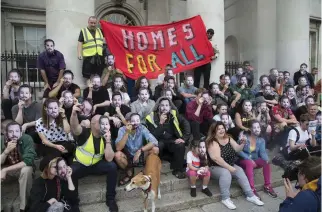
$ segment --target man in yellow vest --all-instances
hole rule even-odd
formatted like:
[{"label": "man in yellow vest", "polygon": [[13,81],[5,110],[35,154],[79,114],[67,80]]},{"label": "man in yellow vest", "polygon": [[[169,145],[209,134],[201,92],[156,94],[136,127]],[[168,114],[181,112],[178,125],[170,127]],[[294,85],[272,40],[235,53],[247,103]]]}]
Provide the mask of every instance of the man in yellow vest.
[{"label": "man in yellow vest", "polygon": [[171,169],[173,169],[172,174],[178,178],[181,179],[185,178],[185,172],[183,168],[184,161],[185,147],[188,144],[191,132],[190,125],[189,123],[183,116],[179,115],[177,109],[171,101],[166,97],[160,97],[155,104],[153,112],[146,117],[146,123],[149,130],[155,137],[158,141],[159,150],[161,158],[164,158],[164,150],[167,150],[170,154],[170,159]]},{"label": "man in yellow vest", "polygon": [[106,182],[106,204],[111,212],[118,212],[118,207],[115,200],[116,191],[115,190],[117,178],[117,165],[113,162],[114,154],[111,142],[111,137],[109,119],[107,116],[96,115],[91,119],[90,128],[82,127],[79,122],[77,113],[81,112],[80,104],[75,104],[73,108],[70,120],[72,134],[78,137],[74,161],[72,165],[73,175],[72,175],[75,186],[78,191],[78,179],[82,178],[89,175],[107,175]]},{"label": "man in yellow vest", "polygon": [[78,54],[78,59],[83,61],[82,74],[84,78],[89,79],[91,75],[97,75],[101,76],[104,68],[103,45],[104,38],[101,30],[97,26],[97,18],[94,16],[90,16],[88,20],[88,25],[86,28],[82,28],[78,40],[78,44],[77,48]]}]

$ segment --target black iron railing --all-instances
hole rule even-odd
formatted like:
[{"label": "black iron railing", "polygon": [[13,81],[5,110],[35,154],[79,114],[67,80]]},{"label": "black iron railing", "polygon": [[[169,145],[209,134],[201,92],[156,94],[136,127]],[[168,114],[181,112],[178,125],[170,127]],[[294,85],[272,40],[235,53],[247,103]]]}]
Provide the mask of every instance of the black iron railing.
[{"label": "black iron railing", "polygon": [[243,62],[230,61],[226,61],[225,64],[225,73],[230,75],[231,76],[235,74],[239,66],[242,66]]},{"label": "black iron railing", "polygon": [[1,84],[2,82],[1,91],[1,95],[3,91],[3,87],[8,79],[8,73],[13,69],[17,69],[20,71],[21,77],[21,82],[24,84],[29,84],[33,89],[34,93],[34,97],[36,98],[36,94],[43,89],[44,84],[42,79],[41,77],[40,70],[37,69],[37,58],[39,54],[40,53],[34,53],[27,52],[15,53],[12,51],[5,51],[1,53]]}]

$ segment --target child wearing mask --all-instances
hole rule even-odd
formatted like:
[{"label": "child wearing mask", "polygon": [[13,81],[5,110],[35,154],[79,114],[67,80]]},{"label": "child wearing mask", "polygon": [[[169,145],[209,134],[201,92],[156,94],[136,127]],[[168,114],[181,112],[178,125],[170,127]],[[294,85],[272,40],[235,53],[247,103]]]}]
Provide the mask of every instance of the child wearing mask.
[{"label": "child wearing mask", "polygon": [[187,154],[187,167],[186,171],[190,182],[191,188],[190,194],[192,197],[196,197],[196,180],[200,178],[201,179],[203,180],[202,192],[211,198],[212,194],[208,188],[208,184],[210,179],[210,173],[207,161],[206,149],[206,145],[204,140],[199,141],[195,140],[193,141],[192,141],[190,150]]}]

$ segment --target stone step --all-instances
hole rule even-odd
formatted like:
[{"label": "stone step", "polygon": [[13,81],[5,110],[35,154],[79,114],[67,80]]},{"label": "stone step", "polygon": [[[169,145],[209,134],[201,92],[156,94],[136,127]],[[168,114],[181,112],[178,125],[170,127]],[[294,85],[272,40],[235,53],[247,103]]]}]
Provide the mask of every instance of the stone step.
[{"label": "stone step", "polygon": [[[80,201],[81,205],[92,205],[92,207],[99,205],[104,206],[104,204],[98,204],[105,202],[105,195],[106,191],[105,186],[105,177],[101,178],[98,176],[92,176],[88,178],[88,182],[86,178],[84,183],[79,184],[80,197]],[[190,198],[189,189],[189,184],[187,179],[180,180],[175,177],[170,173],[165,173],[161,175],[161,194],[165,196],[165,200],[160,200],[166,202],[167,198],[168,198],[177,204],[178,207],[185,204],[174,198],[178,198],[175,196],[181,193],[184,195],[187,194]],[[4,204],[6,209],[12,207],[14,212],[19,210],[19,189],[17,181],[15,181],[11,184],[2,186],[2,204]],[[116,198],[119,202],[120,207],[126,207],[126,205],[131,205],[131,201],[136,201],[137,205],[142,202],[141,194],[140,190],[136,190],[129,192],[124,191],[124,186],[116,189],[117,194]],[[272,165],[272,182],[274,186],[278,186],[282,183],[281,178],[283,171],[279,167]],[[261,170],[255,170],[255,182],[260,185],[263,185],[263,176]],[[218,187],[218,181],[211,180],[210,185],[211,190],[213,193],[218,195],[219,191],[217,187]],[[207,202],[200,201],[196,198],[198,204],[207,204]],[[193,198],[191,204],[194,204],[195,200]],[[98,179],[102,180],[101,182],[94,179]],[[239,186],[231,186],[234,187],[239,188]],[[204,196],[202,193],[198,196]],[[213,198],[205,198],[208,199],[215,199]],[[106,208],[103,210],[106,211]],[[211,200],[212,202],[215,200]]]},{"label": "stone step", "polygon": [[[190,208],[200,206],[207,204],[214,203],[220,201],[220,194],[218,184],[210,184],[209,188],[213,194],[213,197],[208,197],[200,192],[201,186],[197,187],[197,197],[193,198],[190,195],[190,190],[188,186],[184,189],[173,191],[169,193],[163,194],[161,193],[162,197],[161,200],[156,200],[156,211],[161,212],[179,211],[180,210],[184,211]],[[143,211],[143,197],[136,197],[138,198],[126,199],[118,200],[119,210],[121,212],[136,212]],[[80,208],[81,212],[93,211],[98,212],[102,212],[109,211],[105,203],[94,203],[96,204],[82,205]],[[232,199],[242,195],[243,193],[236,181],[233,181],[230,190]],[[272,186],[275,187],[282,186],[283,182],[281,175],[283,172],[280,170],[274,174],[272,181]],[[258,182],[257,180],[256,189],[259,191],[263,190],[263,182]],[[149,210],[152,206],[149,204]],[[255,178],[259,178],[258,174]],[[253,204],[249,202],[250,206]]]}]

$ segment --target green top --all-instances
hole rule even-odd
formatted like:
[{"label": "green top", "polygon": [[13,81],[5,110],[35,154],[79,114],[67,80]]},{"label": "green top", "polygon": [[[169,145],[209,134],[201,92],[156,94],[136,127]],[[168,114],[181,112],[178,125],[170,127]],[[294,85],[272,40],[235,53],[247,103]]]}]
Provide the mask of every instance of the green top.
[{"label": "green top", "polygon": [[[18,141],[18,151],[23,162],[28,166],[33,166],[35,158],[36,158],[36,153],[34,148],[34,144],[33,140],[31,136],[27,134],[22,134],[21,138]],[[4,143],[5,141],[4,136],[1,136],[1,153],[3,153],[6,147],[5,147]]]}]

